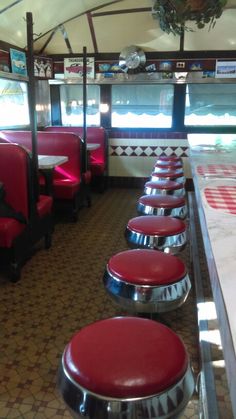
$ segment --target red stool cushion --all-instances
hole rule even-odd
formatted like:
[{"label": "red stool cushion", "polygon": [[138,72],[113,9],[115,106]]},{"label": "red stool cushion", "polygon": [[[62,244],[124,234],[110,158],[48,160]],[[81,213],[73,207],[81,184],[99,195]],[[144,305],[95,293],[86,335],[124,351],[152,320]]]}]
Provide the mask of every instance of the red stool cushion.
[{"label": "red stool cushion", "polygon": [[149,181],[145,183],[145,187],[148,187],[152,189],[168,190],[172,190],[183,189],[184,187],[183,183],[178,182],[169,180],[155,180],[153,181]]},{"label": "red stool cushion", "polygon": [[139,198],[139,203],[140,203],[146,206],[161,208],[177,208],[181,207],[185,205],[185,199],[181,197],[166,195],[144,195]]},{"label": "red stool cushion", "polygon": [[158,160],[167,161],[181,161],[181,158],[177,156],[173,155],[169,156],[160,156],[159,155]]},{"label": "red stool cushion", "polygon": [[178,170],[165,169],[161,169],[157,172],[153,172],[152,175],[152,176],[156,176],[165,178],[165,177],[169,178],[173,178],[182,177],[184,175],[183,171],[178,169]]},{"label": "red stool cushion", "polygon": [[183,342],[171,329],[153,320],[131,317],[117,317],[98,321],[85,327],[76,334],[67,345],[64,356],[65,369],[76,382],[85,388],[99,395],[116,398],[132,398],[149,396],[165,390],[179,381],[186,372],[188,364],[188,357]]},{"label": "red stool cushion", "polygon": [[131,231],[142,234],[146,235],[155,236],[164,236],[164,237],[172,235],[176,235],[182,233],[186,230],[186,225],[182,220],[172,217],[146,215],[148,216],[141,216],[133,218],[128,222],[127,226]]},{"label": "red stool cushion", "polygon": [[183,168],[182,167],[182,163],[177,161],[163,161],[159,160],[155,163],[155,167],[164,168],[177,169]]},{"label": "red stool cushion", "polygon": [[111,257],[107,265],[109,272],[114,276],[129,283],[137,285],[164,286],[175,283],[186,275],[186,267],[182,260],[181,260],[175,256],[160,251],[147,249],[137,249],[133,250],[129,250],[121,252]]}]

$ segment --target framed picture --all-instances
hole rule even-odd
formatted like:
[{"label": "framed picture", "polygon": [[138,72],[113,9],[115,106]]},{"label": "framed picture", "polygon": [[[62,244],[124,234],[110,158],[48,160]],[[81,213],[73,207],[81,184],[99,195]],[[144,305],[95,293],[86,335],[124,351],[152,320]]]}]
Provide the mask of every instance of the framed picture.
[{"label": "framed picture", "polygon": [[216,61],[215,76],[217,78],[236,78],[236,61]]},{"label": "framed picture", "polygon": [[203,63],[201,62],[195,61],[197,62],[193,62],[189,63],[189,70],[192,71],[202,71],[203,69]]},{"label": "framed picture", "polygon": [[[65,78],[83,78],[83,58],[65,58],[64,61],[64,74]],[[94,79],[95,75],[94,64],[94,58],[87,58],[86,68],[87,74],[87,78],[90,79]]]},{"label": "framed picture", "polygon": [[34,76],[39,78],[42,79],[48,79],[53,78],[53,60],[50,58],[39,56],[35,56],[34,59]]},{"label": "framed picture", "polygon": [[21,51],[10,48],[10,53],[11,67],[12,73],[19,74],[25,76],[27,76],[26,56],[26,54],[22,51]]},{"label": "framed picture", "polygon": [[172,62],[170,61],[162,61],[164,62],[160,62],[159,66],[159,70],[162,71],[171,71],[172,67]]},{"label": "framed picture", "polygon": [[9,54],[9,52],[5,51],[0,49],[0,71],[6,72],[10,72]]}]

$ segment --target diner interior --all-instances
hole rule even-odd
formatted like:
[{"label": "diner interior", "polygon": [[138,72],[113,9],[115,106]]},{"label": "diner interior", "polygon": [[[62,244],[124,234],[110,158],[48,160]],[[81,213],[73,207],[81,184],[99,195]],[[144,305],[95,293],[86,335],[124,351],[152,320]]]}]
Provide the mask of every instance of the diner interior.
[{"label": "diner interior", "polygon": [[0,6],[0,360],[0,419],[86,418],[91,419],[164,419],[171,418],[232,419],[236,417],[236,335],[234,297],[235,293],[236,187],[236,37],[235,32],[236,0],[203,1],[199,0],[89,0],[64,2],[60,0],[33,2],[29,0],[4,0]]}]

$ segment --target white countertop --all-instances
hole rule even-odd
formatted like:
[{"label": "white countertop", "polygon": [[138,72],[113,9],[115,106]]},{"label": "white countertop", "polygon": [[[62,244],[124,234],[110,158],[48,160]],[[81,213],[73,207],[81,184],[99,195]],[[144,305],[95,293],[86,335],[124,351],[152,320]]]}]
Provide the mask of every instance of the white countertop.
[{"label": "white countertop", "polygon": [[208,265],[210,278],[219,324],[229,386],[234,414],[236,418],[236,215],[230,214],[224,210],[212,208],[206,200],[204,192],[205,188],[213,188],[221,186],[225,187],[230,186],[236,187],[236,175],[234,180],[229,177],[225,176],[217,178],[212,173],[209,177],[199,174],[199,165],[204,168],[210,165],[230,165],[236,165],[236,147],[232,145],[226,147],[220,146],[202,147],[196,146],[192,148],[190,143],[190,161],[192,169],[196,197],[202,230],[204,243]]}]

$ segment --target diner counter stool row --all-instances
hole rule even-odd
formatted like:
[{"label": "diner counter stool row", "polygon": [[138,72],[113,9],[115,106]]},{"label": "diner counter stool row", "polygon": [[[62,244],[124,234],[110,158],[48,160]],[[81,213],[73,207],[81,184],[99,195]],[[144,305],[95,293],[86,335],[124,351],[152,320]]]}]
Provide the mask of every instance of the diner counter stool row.
[{"label": "diner counter stool row", "polygon": [[143,196],[139,200],[137,206],[138,216],[128,221],[125,231],[125,236],[130,249],[115,254],[108,260],[103,277],[104,286],[109,296],[123,309],[127,310],[128,315],[100,320],[83,328],[74,335],[67,345],[62,356],[58,377],[58,387],[63,399],[75,418],[133,419],[178,418],[184,410],[194,391],[194,380],[189,357],[184,344],[179,336],[168,327],[159,322],[146,318],[139,317],[139,313],[162,313],[179,308],[186,300],[191,288],[191,283],[185,264],[177,255],[185,247],[187,240],[186,226],[184,220],[187,214],[185,199],[184,177],[181,159],[176,156],[169,158],[160,156],[155,165],[159,178],[154,181],[153,177],[145,184]]}]

